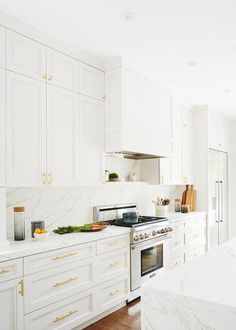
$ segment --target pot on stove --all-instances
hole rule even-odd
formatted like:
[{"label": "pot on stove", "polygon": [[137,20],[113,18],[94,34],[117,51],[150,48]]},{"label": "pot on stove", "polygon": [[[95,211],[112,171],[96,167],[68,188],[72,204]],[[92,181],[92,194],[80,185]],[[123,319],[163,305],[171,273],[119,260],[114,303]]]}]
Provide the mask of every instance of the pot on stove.
[{"label": "pot on stove", "polygon": [[138,212],[126,212],[122,214],[123,222],[127,224],[134,224],[138,222]]}]

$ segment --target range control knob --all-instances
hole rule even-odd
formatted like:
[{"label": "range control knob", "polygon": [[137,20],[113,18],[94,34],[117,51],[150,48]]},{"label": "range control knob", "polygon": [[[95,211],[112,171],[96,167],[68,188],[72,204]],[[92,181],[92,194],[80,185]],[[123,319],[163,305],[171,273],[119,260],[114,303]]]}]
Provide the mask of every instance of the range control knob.
[{"label": "range control knob", "polygon": [[146,233],[145,232],[144,237],[145,239],[149,237],[150,236]]},{"label": "range control knob", "polygon": [[161,231],[159,230],[158,229],[157,234],[161,234]]},{"label": "range control knob", "polygon": [[138,241],[139,240],[139,236],[137,235],[134,236],[134,241]]},{"label": "range control knob", "polygon": [[170,231],[173,231],[173,228],[172,227],[168,227],[169,232]]},{"label": "range control knob", "polygon": [[161,229],[160,233],[163,233],[161,234],[165,233],[165,229],[163,229],[165,228]]},{"label": "range control knob", "polygon": [[140,240],[144,239],[144,235],[142,234],[140,234],[139,237]]},{"label": "range control knob", "polygon": [[153,230],[152,235],[152,236],[156,236],[157,235],[157,231]]},{"label": "range control knob", "polygon": [[166,233],[167,232],[170,230],[167,228],[164,229]]}]

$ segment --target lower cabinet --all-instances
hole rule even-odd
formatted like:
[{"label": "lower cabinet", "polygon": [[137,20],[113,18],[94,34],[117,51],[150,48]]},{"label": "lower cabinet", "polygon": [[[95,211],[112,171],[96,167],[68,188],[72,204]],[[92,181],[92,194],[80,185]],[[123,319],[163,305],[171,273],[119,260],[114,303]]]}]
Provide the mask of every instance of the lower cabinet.
[{"label": "lower cabinet", "polygon": [[0,284],[0,330],[24,330],[23,304],[23,285],[22,278],[18,278],[8,281],[4,282]]}]

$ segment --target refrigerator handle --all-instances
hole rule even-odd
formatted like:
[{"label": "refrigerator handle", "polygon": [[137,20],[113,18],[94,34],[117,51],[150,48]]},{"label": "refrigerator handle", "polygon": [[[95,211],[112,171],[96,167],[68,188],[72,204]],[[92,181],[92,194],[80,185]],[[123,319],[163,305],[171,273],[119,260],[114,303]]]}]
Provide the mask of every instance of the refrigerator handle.
[{"label": "refrigerator handle", "polygon": [[215,182],[216,186],[216,214],[215,219],[216,223],[219,223],[219,181],[217,181]]},{"label": "refrigerator handle", "polygon": [[224,182],[220,181],[220,220],[219,218],[220,222],[223,222],[224,221],[223,212],[223,183]]}]

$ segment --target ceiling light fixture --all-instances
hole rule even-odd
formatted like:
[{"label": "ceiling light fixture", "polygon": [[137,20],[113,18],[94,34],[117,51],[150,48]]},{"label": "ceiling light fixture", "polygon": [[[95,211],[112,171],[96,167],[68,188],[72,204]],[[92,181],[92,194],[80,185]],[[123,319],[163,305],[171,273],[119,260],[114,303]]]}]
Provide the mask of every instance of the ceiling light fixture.
[{"label": "ceiling light fixture", "polygon": [[226,88],[222,90],[222,92],[227,93],[231,92],[230,91],[230,89]]},{"label": "ceiling light fixture", "polygon": [[192,67],[196,66],[196,62],[192,60],[190,60],[186,62],[187,65],[191,67]]},{"label": "ceiling light fixture", "polygon": [[121,15],[121,16],[124,21],[133,21],[135,17],[135,16],[134,12],[123,12]]}]

